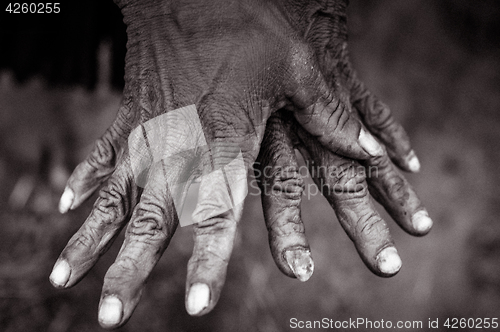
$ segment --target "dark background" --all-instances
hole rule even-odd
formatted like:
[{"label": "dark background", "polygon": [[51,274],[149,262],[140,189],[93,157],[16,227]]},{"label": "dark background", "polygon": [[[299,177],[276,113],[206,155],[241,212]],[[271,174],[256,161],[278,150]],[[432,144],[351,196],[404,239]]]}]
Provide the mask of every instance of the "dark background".
[{"label": "dark background", "polygon": [[[230,263],[226,285],[219,303],[213,312],[201,318],[189,317],[184,308],[185,268],[192,249],[191,227],[179,228],[169,248],[152,274],[137,310],[123,331],[289,331],[289,319],[317,320],[327,317],[337,320],[354,319],[423,321],[425,331],[429,319],[439,319],[441,328],[446,318],[500,318],[500,149],[500,2],[493,0],[360,0],[351,2],[349,10],[350,52],[360,78],[392,108],[395,115],[405,126],[422,163],[422,173],[408,176],[427,207],[435,223],[433,231],[424,238],[412,238],[390,223],[403,263],[402,271],[391,279],[374,277],[364,266],[325,200],[319,195],[303,200],[303,217],[316,264],[314,276],[305,284],[288,278],[279,272],[271,258],[259,198],[248,196],[237,243]],[[73,167],[86,156],[94,141],[114,119],[121,95],[126,36],[119,11],[110,0],[69,2],[61,4],[62,14],[8,15],[3,8],[0,17],[0,273],[0,331],[98,331],[97,308],[104,274],[119,250],[120,239],[83,281],[70,290],[57,290],[51,287],[48,276],[59,253],[90,211],[93,199],[80,209],[62,217],[56,210],[58,198]]]}]

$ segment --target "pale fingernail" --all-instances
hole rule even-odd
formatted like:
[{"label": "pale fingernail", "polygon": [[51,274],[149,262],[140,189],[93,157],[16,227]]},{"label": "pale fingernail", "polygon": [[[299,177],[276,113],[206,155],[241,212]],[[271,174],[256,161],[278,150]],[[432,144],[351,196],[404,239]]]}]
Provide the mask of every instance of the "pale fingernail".
[{"label": "pale fingernail", "polygon": [[302,249],[297,249],[293,250],[287,250],[285,253],[285,257],[288,264],[292,270],[297,279],[303,282],[307,281],[311,277],[313,273],[314,267],[314,263],[311,256],[311,253]]},{"label": "pale fingernail", "polygon": [[399,271],[401,267],[402,262],[399,256],[395,247],[388,247],[380,252],[377,258],[378,266],[381,272],[388,274],[393,274]]},{"label": "pale fingernail", "polygon": [[418,158],[413,150],[408,154],[408,155],[406,158],[408,167],[410,171],[415,173],[418,172],[419,172],[421,166]]},{"label": "pale fingernail", "polygon": [[121,301],[115,296],[107,296],[102,300],[98,316],[99,322],[104,325],[115,325],[119,323],[122,318],[122,314],[123,306]]},{"label": "pale fingernail", "polygon": [[49,277],[49,278],[53,285],[58,286],[56,287],[61,287],[65,286],[69,279],[71,271],[69,264],[64,260],[59,260],[55,265]]},{"label": "pale fingernail", "polygon": [[383,155],[384,151],[380,145],[373,136],[369,133],[368,133],[363,129],[361,129],[359,136],[359,143],[364,150],[369,154],[374,157]]},{"label": "pale fingernail", "polygon": [[67,212],[71,207],[73,203],[74,199],[74,192],[70,188],[66,187],[64,192],[61,197],[59,204],[59,212],[63,214]]},{"label": "pale fingernail", "polygon": [[190,315],[194,315],[198,314],[209,305],[210,294],[210,290],[208,285],[201,283],[194,283],[190,288],[187,300],[187,305],[186,309]]},{"label": "pale fingernail", "polygon": [[432,219],[431,219],[428,214],[426,210],[421,210],[417,212],[412,216],[412,222],[415,229],[420,232],[425,232],[429,230],[432,227],[433,223]]}]

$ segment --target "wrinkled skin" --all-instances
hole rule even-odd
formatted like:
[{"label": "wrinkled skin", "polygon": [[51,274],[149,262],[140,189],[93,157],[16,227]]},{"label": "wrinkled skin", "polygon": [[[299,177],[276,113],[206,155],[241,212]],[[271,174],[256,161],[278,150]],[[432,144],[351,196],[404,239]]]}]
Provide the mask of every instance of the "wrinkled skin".
[{"label": "wrinkled skin", "polygon": [[[124,16],[128,37],[124,97],[115,122],[97,142],[90,156],[75,169],[61,198],[60,209],[63,213],[78,206],[106,181],[90,215],[62,252],[51,275],[51,281],[57,287],[67,288],[76,284],[93,266],[126,224],[127,228],[121,251],[105,276],[98,319],[103,327],[112,328],[122,325],[129,319],[138,302],[147,277],[167,246],[179,222],[175,202],[182,202],[190,182],[201,177],[199,201],[193,216],[195,246],[188,267],[186,287],[186,310],[193,315],[202,315],[213,309],[221,292],[242,206],[236,203],[230,210],[223,209],[219,194],[220,184],[208,178],[221,169],[231,175],[230,165],[240,151],[245,172],[255,163],[255,171],[273,170],[258,176],[263,193],[262,198],[272,254],[279,268],[286,274],[304,281],[312,274],[313,264],[300,215],[300,200],[303,187],[293,149],[298,148],[306,160],[313,161],[325,171],[311,172],[367,266],[377,275],[390,276],[398,272],[401,264],[386,225],[370,201],[370,193],[381,202],[403,229],[416,236],[428,232],[432,223],[413,190],[389,159],[405,170],[416,171],[420,167],[402,127],[394,121],[387,107],[374,98],[356,78],[349,64],[346,47],[345,2],[328,0],[323,6],[315,2],[283,1],[240,1],[218,0],[143,1],[117,0]],[[200,132],[192,132],[175,122],[175,117],[169,117],[162,138],[143,148],[129,144],[142,127],[145,138],[149,133],[145,128],[162,115],[193,104],[202,127]],[[171,157],[154,159],[142,184],[134,173],[136,154],[159,151]],[[203,143],[187,153],[175,153],[179,138],[204,136]],[[364,169],[371,166],[378,166],[376,174],[367,179]],[[369,132],[380,139],[380,145]]]},{"label": "wrinkled skin", "polygon": [[[408,233],[417,236],[425,235],[431,228],[432,222],[412,187],[392,162],[405,171],[416,172],[420,169],[418,160],[411,149],[408,137],[401,125],[394,120],[388,107],[371,94],[357,78],[348,58],[347,49],[346,2],[340,1],[330,1],[327,5],[321,6],[314,2],[305,4],[291,1],[290,17],[306,40],[313,48],[318,60],[318,64],[330,89],[335,90],[338,96],[352,107],[354,115],[360,118],[364,124],[384,145],[387,153],[382,156],[362,161],[356,161],[328,151],[318,143],[316,139],[302,129],[290,114],[282,112],[271,117],[267,124],[266,133],[256,165],[256,175],[261,175],[260,188],[270,195],[262,195],[262,199],[272,254],[279,268],[287,275],[300,277],[293,268],[293,264],[287,264],[287,251],[296,256],[296,247],[308,253],[309,249],[300,215],[300,205],[303,188],[303,182],[298,171],[298,163],[293,149],[299,150],[310,168],[310,174],[335,211],[339,220],[356,247],[361,257],[370,270],[380,276],[392,276],[400,270],[397,261],[392,271],[385,271],[379,267],[384,260],[380,252],[387,248],[393,248],[393,242],[386,224],[375,209],[369,198],[369,193],[382,205],[399,225]],[[266,166],[275,172],[264,172]],[[262,175],[271,173],[266,177]]]}]

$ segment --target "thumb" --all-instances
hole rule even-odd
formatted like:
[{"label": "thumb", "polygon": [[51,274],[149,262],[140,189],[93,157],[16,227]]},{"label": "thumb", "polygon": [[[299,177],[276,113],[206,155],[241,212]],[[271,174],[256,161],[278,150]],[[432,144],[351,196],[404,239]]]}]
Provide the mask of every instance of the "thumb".
[{"label": "thumb", "polygon": [[348,94],[340,89],[330,89],[320,71],[316,60],[312,52],[307,45],[300,45],[292,56],[292,66],[290,83],[287,90],[287,97],[291,101],[295,117],[300,124],[323,145],[330,151],[355,159],[367,159],[384,154],[384,150],[371,134],[363,128],[361,124],[351,110]]}]

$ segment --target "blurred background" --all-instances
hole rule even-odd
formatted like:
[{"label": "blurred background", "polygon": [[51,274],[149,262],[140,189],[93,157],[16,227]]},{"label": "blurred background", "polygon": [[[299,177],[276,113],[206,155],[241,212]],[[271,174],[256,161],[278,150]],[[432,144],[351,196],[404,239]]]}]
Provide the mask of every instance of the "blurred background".
[{"label": "blurred background", "polygon": [[[403,264],[401,272],[393,278],[383,279],[372,275],[363,264],[324,198],[319,195],[303,200],[302,214],[315,261],[315,273],[306,284],[286,277],[278,271],[270,255],[260,202],[254,195],[247,198],[238,240],[229,266],[226,284],[216,310],[203,317],[189,317],[184,308],[184,290],[187,262],[192,250],[191,227],[179,228],[170,246],[153,272],[138,307],[130,321],[120,331],[290,331],[290,320],[353,319],[423,321],[425,331],[428,320],[440,319],[440,327],[447,318],[500,318],[500,177],[498,172],[500,165],[500,2],[493,0],[352,0],[349,9],[350,53],[359,75],[372,90],[389,105],[407,130],[422,164],[422,173],[408,176],[435,222],[432,232],[424,238],[410,237],[389,221]],[[95,139],[101,135],[114,119],[121,96],[126,36],[120,13],[111,1],[96,0],[62,5],[61,15],[9,15],[3,11],[0,21],[0,263],[0,331],[99,331],[97,308],[104,274],[114,259],[121,243],[121,237],[82,282],[68,290],[55,290],[49,283],[48,276],[59,253],[90,212],[94,198],[77,210],[63,216],[57,213],[57,202],[71,171],[88,153]]]}]

